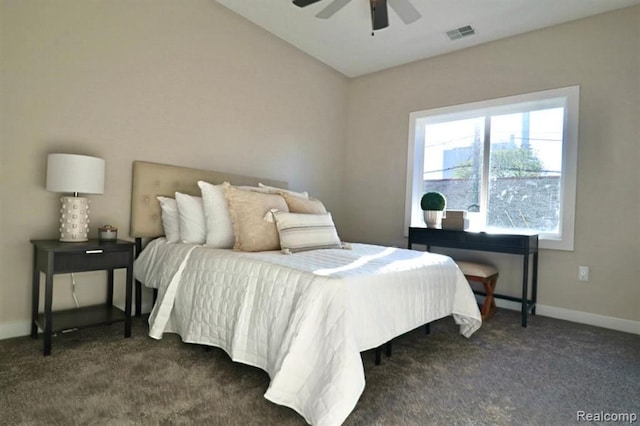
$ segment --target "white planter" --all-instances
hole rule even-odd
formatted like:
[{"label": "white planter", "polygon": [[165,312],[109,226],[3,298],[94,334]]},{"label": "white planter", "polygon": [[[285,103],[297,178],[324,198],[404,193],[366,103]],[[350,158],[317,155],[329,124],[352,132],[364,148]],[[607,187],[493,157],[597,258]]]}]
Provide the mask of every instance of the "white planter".
[{"label": "white planter", "polygon": [[443,216],[443,210],[424,210],[424,219],[426,224],[428,228],[440,228]]}]

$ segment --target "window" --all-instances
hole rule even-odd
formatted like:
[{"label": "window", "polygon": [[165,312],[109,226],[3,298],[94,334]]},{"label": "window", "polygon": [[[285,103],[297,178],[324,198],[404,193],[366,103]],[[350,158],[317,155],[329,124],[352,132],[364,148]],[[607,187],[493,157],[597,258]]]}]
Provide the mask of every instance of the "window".
[{"label": "window", "polygon": [[497,232],[539,232],[541,248],[573,250],[573,240],[577,157],[579,86],[563,88],[411,113],[410,119],[409,143],[407,173],[406,226],[423,226],[424,222],[420,204],[421,195],[427,191],[441,191],[447,198],[447,208],[467,210],[471,228]]}]

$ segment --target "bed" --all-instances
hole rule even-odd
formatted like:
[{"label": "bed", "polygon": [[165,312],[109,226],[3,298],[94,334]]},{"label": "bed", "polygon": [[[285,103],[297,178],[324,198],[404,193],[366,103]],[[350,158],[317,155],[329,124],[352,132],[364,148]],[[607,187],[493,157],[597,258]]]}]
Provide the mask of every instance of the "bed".
[{"label": "bed", "polygon": [[157,196],[170,196],[178,190],[198,195],[197,180],[218,183],[226,181],[238,186],[265,184],[285,189],[287,183],[144,162],[134,162],[132,200],[131,233],[140,248],[142,238],[150,239],[135,261],[134,274],[138,282],[157,291],[157,299],[149,318],[149,336],[160,340],[164,333],[178,333],[184,342],[214,346],[224,349],[234,361],[259,367],[268,373],[271,380],[265,396],[269,401],[295,409],[310,425],[340,425],[355,407],[365,385],[364,370],[360,353],[382,345],[395,337],[434,320],[449,316],[458,324],[462,336],[469,337],[481,326],[481,318],[473,293],[461,272],[448,256],[381,246],[355,243],[285,254],[282,250],[240,251],[197,243],[170,242],[165,236]]}]

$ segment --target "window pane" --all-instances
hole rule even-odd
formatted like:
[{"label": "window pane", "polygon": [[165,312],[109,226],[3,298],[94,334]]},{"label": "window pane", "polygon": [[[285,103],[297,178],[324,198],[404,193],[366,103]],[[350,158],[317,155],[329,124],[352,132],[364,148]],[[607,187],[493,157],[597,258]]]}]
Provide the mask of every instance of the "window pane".
[{"label": "window pane", "polygon": [[559,230],[560,216],[560,184],[562,159],[563,107],[528,112],[495,116],[491,117],[490,163],[488,193],[487,225],[491,227],[535,230],[543,232],[553,232]]},{"label": "window pane", "polygon": [[447,196],[447,209],[463,209],[471,211],[479,211],[482,168],[484,129],[484,117],[453,121],[435,124],[425,125],[424,175],[424,192],[431,191],[439,191]]},{"label": "window pane", "polygon": [[578,141],[579,86],[567,87],[421,111],[411,112],[410,119],[409,151],[407,169],[407,197],[405,201],[405,226],[425,226],[419,200],[425,191],[438,190],[447,195],[449,209],[465,209],[469,211],[469,229],[493,232],[513,232],[534,231],[540,235],[540,247],[547,249],[572,250],[574,238],[576,175]]}]

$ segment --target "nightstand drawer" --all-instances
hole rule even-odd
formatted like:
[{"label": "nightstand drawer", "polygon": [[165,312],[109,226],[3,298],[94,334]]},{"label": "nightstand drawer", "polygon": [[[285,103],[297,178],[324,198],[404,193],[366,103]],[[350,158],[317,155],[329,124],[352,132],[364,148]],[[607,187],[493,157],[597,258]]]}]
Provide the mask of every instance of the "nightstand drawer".
[{"label": "nightstand drawer", "polygon": [[109,269],[124,268],[128,266],[133,257],[133,251],[107,251],[100,249],[95,249],[82,252],[57,253],[54,260],[54,273],[77,272]]}]

